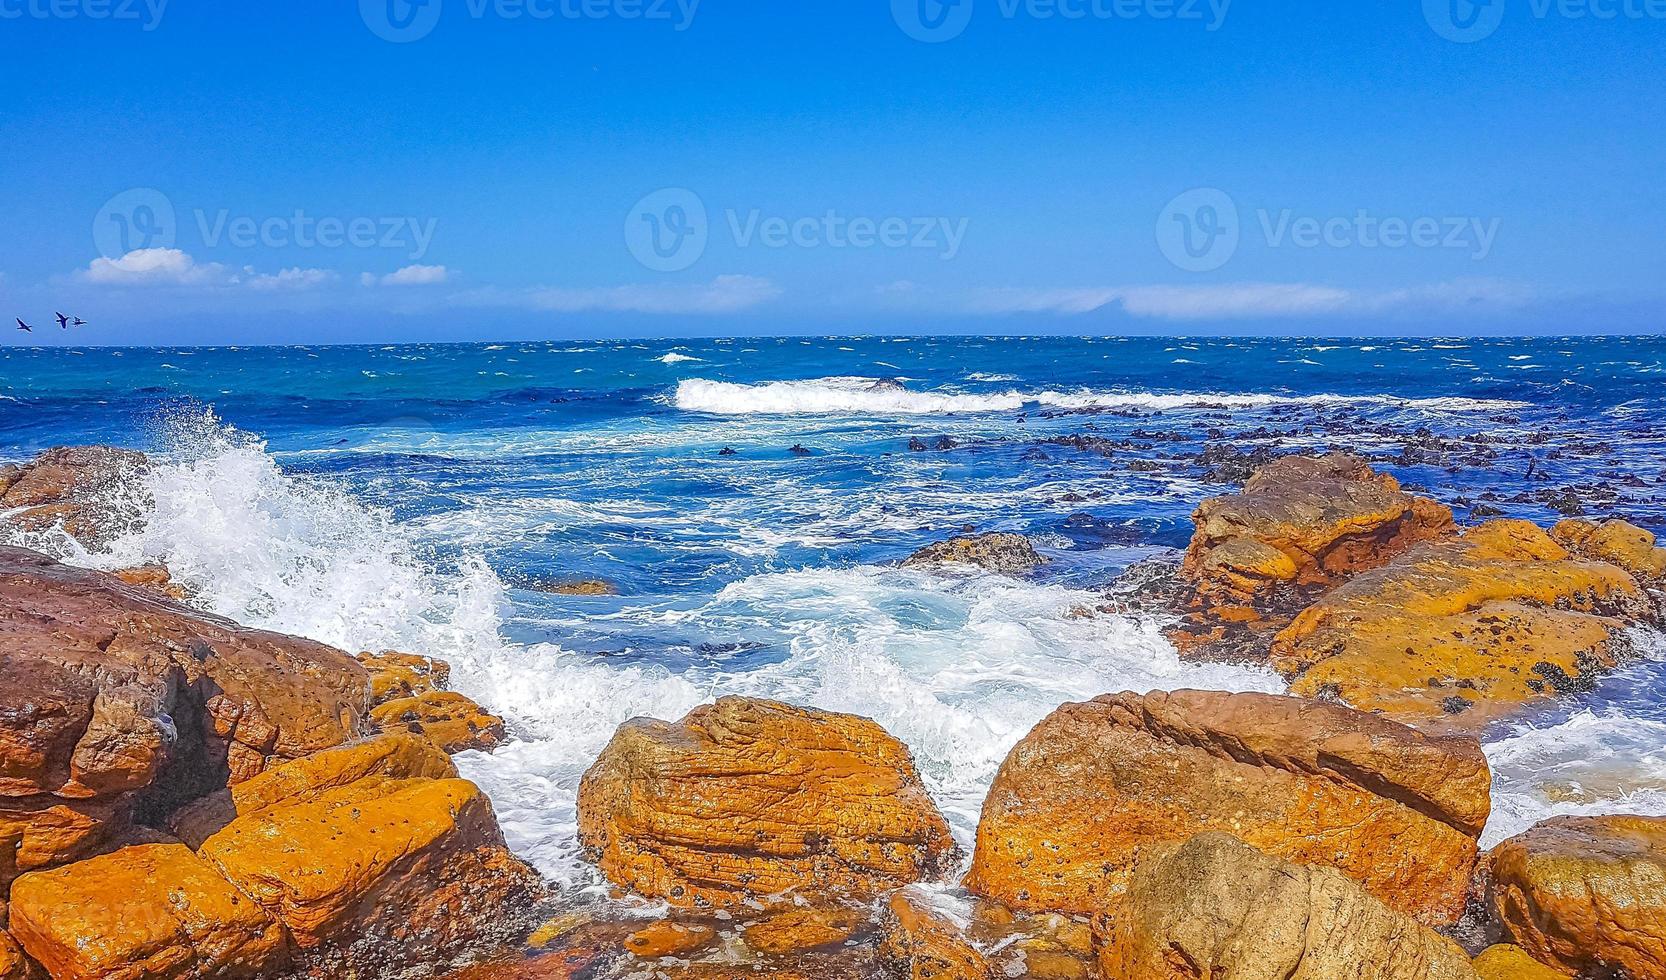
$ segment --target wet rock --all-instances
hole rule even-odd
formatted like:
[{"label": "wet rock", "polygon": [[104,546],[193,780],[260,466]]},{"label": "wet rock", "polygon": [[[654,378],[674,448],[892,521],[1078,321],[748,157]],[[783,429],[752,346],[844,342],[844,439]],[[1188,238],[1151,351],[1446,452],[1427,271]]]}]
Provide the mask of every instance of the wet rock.
[{"label": "wet rock", "polygon": [[927,452],[929,448],[926,442],[918,437],[911,437],[908,443],[908,451],[915,453]]},{"label": "wet rock", "polygon": [[0,481],[0,511],[9,511],[0,522],[29,531],[43,531],[57,524],[87,547],[98,547],[136,526],[138,508],[131,508],[121,499],[123,490],[149,467],[144,454],[105,446],[57,447],[12,470],[5,481]]},{"label": "wet rock", "polygon": [[694,710],[677,724],[639,718],[622,726],[580,783],[578,832],[586,853],[612,881],[677,906],[731,906],[792,890],[820,905],[844,893],[863,895],[942,874],[953,866],[956,850],[946,823],[927,794],[906,748],[870,720],[759,700],[731,697]]},{"label": "wet rock", "polygon": [[1474,960],[1473,966],[1479,980],[1573,980],[1569,976],[1535,961],[1522,949],[1514,945],[1502,944],[1488,948]]},{"label": "wet rock", "polygon": [[[1254,473],[1272,462],[1274,455],[1272,449],[1265,446],[1246,451],[1229,442],[1212,442],[1192,461],[1205,469],[1204,479],[1211,483],[1241,485],[1253,477]],[[1209,439],[1224,439],[1224,434],[1215,430],[1210,433]]]},{"label": "wet rock", "polygon": [[813,451],[796,443],[789,451],[793,455],[799,457],[808,457],[813,455]]},{"label": "wet rock", "polygon": [[624,942],[625,947],[638,958],[653,959],[671,956],[685,956],[699,951],[711,945],[717,938],[716,930],[707,925],[683,923],[668,920],[652,924],[631,934]]},{"label": "wet rock", "polygon": [[574,596],[616,596],[620,594],[620,590],[614,583],[599,579],[590,579],[535,585],[536,590],[550,594]]},{"label": "wet rock", "polygon": [[901,889],[890,897],[881,928],[882,939],[879,949],[879,959],[891,976],[911,980],[989,980],[993,975],[989,960],[964,936],[964,926],[932,907],[929,897],[912,889]]},{"label": "wet rock", "polygon": [[1599,817],[1561,817],[1550,820],[1496,847],[1489,859],[1488,908],[1510,941],[1527,951],[1533,959],[1571,974],[1598,976],[1621,974],[1636,980],[1666,979],[1666,819],[1619,815]]},{"label": "wet rock", "polygon": [[1473,728],[1540,698],[1579,689],[1618,664],[1626,650],[1623,630],[1630,624],[1655,618],[1656,610],[1629,573],[1615,565],[1575,558],[1534,524],[1500,520],[1469,529],[1459,540],[1418,547],[1388,566],[1363,573],[1306,609],[1272,644],[1272,663],[1291,680],[1293,694],[1336,697],[1354,706],[1409,722]]},{"label": "wet rock", "polygon": [[1260,469],[1239,494],[1205,500],[1194,515],[1195,531],[1180,571],[1188,590],[1182,623],[1169,636],[1183,651],[1202,657],[1253,658],[1263,650],[1271,634],[1312,598],[1365,570],[1383,565],[1418,542],[1445,537],[1456,531],[1451,512],[1441,504],[1405,493],[1391,476],[1375,474],[1363,460],[1337,453],[1326,457],[1283,457]]},{"label": "wet rock", "polygon": [[1475,980],[1468,957],[1458,945],[1381,903],[1334,869],[1284,863],[1220,832],[1193,838],[1168,856],[1143,862],[1132,877],[1126,899],[1112,908],[1105,921],[1100,957],[1102,976],[1119,980],[1264,980],[1334,980],[1345,977],[1369,977],[1373,980]]},{"label": "wet rock", "polygon": [[731,457],[739,455],[738,451],[731,447],[725,447],[718,452],[719,457]]},{"label": "wet rock", "polygon": [[371,687],[370,705],[375,707],[392,701],[449,689],[450,667],[446,662],[423,656],[395,651],[385,651],[381,653],[361,652],[355,658],[369,672]]},{"label": "wet rock", "polygon": [[930,569],[956,565],[968,565],[1003,574],[1017,574],[1029,571],[1046,563],[1027,537],[1013,533],[991,533],[958,537],[920,549],[902,563],[905,568]]},{"label": "wet rock", "polygon": [[781,955],[840,945],[856,934],[864,925],[864,916],[853,908],[790,908],[746,927],[743,934],[747,945],[765,954]]},{"label": "wet rock", "polygon": [[371,721],[383,732],[402,730],[428,737],[449,754],[473,750],[490,752],[507,740],[505,719],[488,713],[469,697],[453,692],[432,691],[387,702],[370,709]]},{"label": "wet rock", "polygon": [[192,977],[256,977],[283,974],[291,958],[284,927],[188,848],[178,843],[127,848],[67,867],[25,875],[13,884],[11,895],[13,929],[24,948],[58,980],[144,980]]},{"label": "wet rock", "polygon": [[32,552],[0,547],[0,682],[8,707],[0,712],[0,886],[22,873],[83,857],[126,826],[133,811],[167,812],[180,802],[256,775],[269,765],[341,743],[358,733],[368,687],[366,673],[351,657],[319,643],[240,627],[196,612],[102,573],[67,567]]},{"label": "wet rock", "polygon": [[1102,911],[1122,893],[1141,857],[1209,830],[1228,831],[1282,860],[1335,867],[1392,907],[1430,924],[1454,921],[1462,911],[1477,855],[1477,840],[1490,808],[1490,774],[1478,743],[1466,738],[1438,738],[1340,706],[1272,695],[1180,692],[1111,695],[1059,708],[1016,745],[998,773],[984,805],[967,889],[1016,908],[1090,915]]}]

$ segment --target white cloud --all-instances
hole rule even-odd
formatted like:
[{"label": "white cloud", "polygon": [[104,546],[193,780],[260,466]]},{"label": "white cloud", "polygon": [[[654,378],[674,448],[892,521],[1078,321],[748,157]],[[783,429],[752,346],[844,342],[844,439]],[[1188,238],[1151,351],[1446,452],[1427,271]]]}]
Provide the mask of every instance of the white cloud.
[{"label": "white cloud", "polygon": [[340,278],[337,273],[328,270],[310,269],[297,267],[279,271],[274,274],[259,274],[244,270],[252,276],[246,280],[250,288],[260,290],[298,290],[315,288],[335,282]]},{"label": "white cloud", "polygon": [[168,248],[152,248],[132,251],[117,259],[98,257],[74,276],[80,281],[97,286],[140,287],[187,287],[209,289],[229,289],[241,287],[262,291],[313,289],[335,281],[338,277],[336,273],[325,270],[295,267],[268,274],[259,272],[251,267],[233,269],[218,263],[200,263],[183,250]]},{"label": "white cloud", "polygon": [[377,284],[384,286],[415,286],[440,284],[449,280],[450,272],[445,265],[410,265],[389,274],[377,278],[368,273],[361,276],[361,282],[366,285]]},{"label": "white cloud", "polygon": [[460,305],[515,306],[550,312],[628,312],[654,314],[716,314],[740,312],[764,304],[782,294],[771,280],[743,275],[727,275],[703,284],[645,284],[591,288],[540,288],[510,292],[488,289],[460,295],[456,300]]},{"label": "white cloud", "polygon": [[1246,283],[1190,286],[1159,285],[1046,289],[1007,288],[977,291],[961,310],[976,314],[1049,313],[1068,316],[1094,312],[1115,305],[1132,317],[1177,320],[1205,320],[1319,316],[1342,313],[1377,314],[1418,311],[1467,311],[1520,308],[1536,298],[1530,289],[1483,279],[1392,290],[1355,290],[1315,284]]}]

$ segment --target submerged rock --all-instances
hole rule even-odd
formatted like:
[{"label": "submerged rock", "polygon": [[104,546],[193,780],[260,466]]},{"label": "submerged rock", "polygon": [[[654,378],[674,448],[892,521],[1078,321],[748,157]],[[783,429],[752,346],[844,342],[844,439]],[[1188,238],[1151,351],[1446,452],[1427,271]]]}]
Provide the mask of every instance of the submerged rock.
[{"label": "submerged rock", "polygon": [[1191,839],[1168,856],[1142,862],[1131,879],[1126,898],[1112,907],[1104,922],[1100,957],[1101,975],[1118,980],[1337,980],[1344,977],[1377,980],[1476,980],[1468,957],[1457,944],[1384,905],[1334,869],[1283,863],[1224,833],[1207,833]]},{"label": "submerged rock", "polygon": [[1226,831],[1283,860],[1336,867],[1388,905],[1430,924],[1454,921],[1462,911],[1490,801],[1490,773],[1478,743],[1465,738],[1437,738],[1342,706],[1270,695],[1189,692],[1111,695],[1057,709],[1015,746],[995,778],[979,823],[968,889],[1016,908],[1090,915],[1102,911],[1124,892],[1140,858],[1209,830]]},{"label": "submerged rock", "polygon": [[844,894],[863,895],[942,874],[953,866],[956,849],[947,825],[925,791],[907,749],[871,720],[732,696],[694,710],[677,724],[639,718],[622,726],[581,782],[578,804],[580,842],[609,880],[678,906],[731,906],[792,890],[816,903]]},{"label": "submerged rock", "polygon": [[1558,817],[1500,844],[1490,855],[1486,899],[1489,910],[1509,939],[1539,961],[1571,974],[1595,976],[1623,975],[1635,980],[1666,979],[1666,819],[1626,815],[1595,817]]},{"label": "submerged rock", "polygon": [[1624,628],[1656,617],[1655,607],[1628,572],[1616,565],[1575,557],[1531,522],[1499,520],[1472,529],[1455,541],[1421,545],[1387,566],[1363,573],[1318,600],[1275,639],[1271,650],[1274,667],[1291,679],[1293,694],[1338,697],[1352,705],[1412,723],[1441,723],[1472,728],[1536,699],[1579,689],[1618,664],[1625,649]]},{"label": "submerged rock", "polygon": [[926,896],[902,889],[890,896],[883,922],[879,958],[891,976],[913,980],[990,980],[993,971],[988,960],[964,935],[963,926],[932,908]]},{"label": "submerged rock", "polygon": [[956,537],[944,542],[928,546],[914,553],[901,564],[906,568],[932,569],[956,565],[968,565],[1003,574],[1020,574],[1045,564],[1047,560],[1038,553],[1028,538],[1017,533],[991,533]]}]

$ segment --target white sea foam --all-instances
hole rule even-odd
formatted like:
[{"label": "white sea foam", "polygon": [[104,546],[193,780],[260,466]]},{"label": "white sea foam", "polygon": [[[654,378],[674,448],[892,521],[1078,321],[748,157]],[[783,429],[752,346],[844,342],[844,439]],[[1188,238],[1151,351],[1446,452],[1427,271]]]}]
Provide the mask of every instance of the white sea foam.
[{"label": "white sea foam", "polygon": [[1031,405],[1067,409],[1136,409],[1154,411],[1213,408],[1250,409],[1284,405],[1336,406],[1343,405],[1374,405],[1455,412],[1511,410],[1526,407],[1526,402],[1455,397],[1408,399],[1385,395],[1359,396],[1324,394],[1305,396],[1205,392],[1165,393],[1091,390],[973,393],[950,391],[914,391],[889,380],[855,377],[831,377],[822,379],[744,384],[695,379],[681,381],[670,401],[680,410],[723,415],[771,414],[775,415],[834,414],[885,416],[1016,411]]},{"label": "white sea foam", "polygon": [[673,351],[668,353],[661,357],[656,359],[659,363],[671,364],[702,361],[702,358],[697,357]]},{"label": "white sea foam", "polygon": [[1494,772],[1493,809],[1481,846],[1490,847],[1551,816],[1631,813],[1666,817],[1666,723],[1587,711],[1549,728],[1529,729],[1488,745],[1486,751]]}]

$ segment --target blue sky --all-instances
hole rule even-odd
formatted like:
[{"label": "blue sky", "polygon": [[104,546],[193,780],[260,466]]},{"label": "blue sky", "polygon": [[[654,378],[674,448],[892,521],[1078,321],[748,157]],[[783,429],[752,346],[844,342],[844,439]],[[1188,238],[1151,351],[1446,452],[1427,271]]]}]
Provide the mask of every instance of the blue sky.
[{"label": "blue sky", "polygon": [[[0,331],[0,343],[235,343],[806,332],[1391,333],[1660,332],[1666,306],[1666,0],[1441,0],[1371,3],[1174,0],[773,0],[378,0],[257,4],[178,0],[0,0],[0,313],[30,321],[36,332]],[[51,322],[56,309],[95,321],[74,335]]]}]

